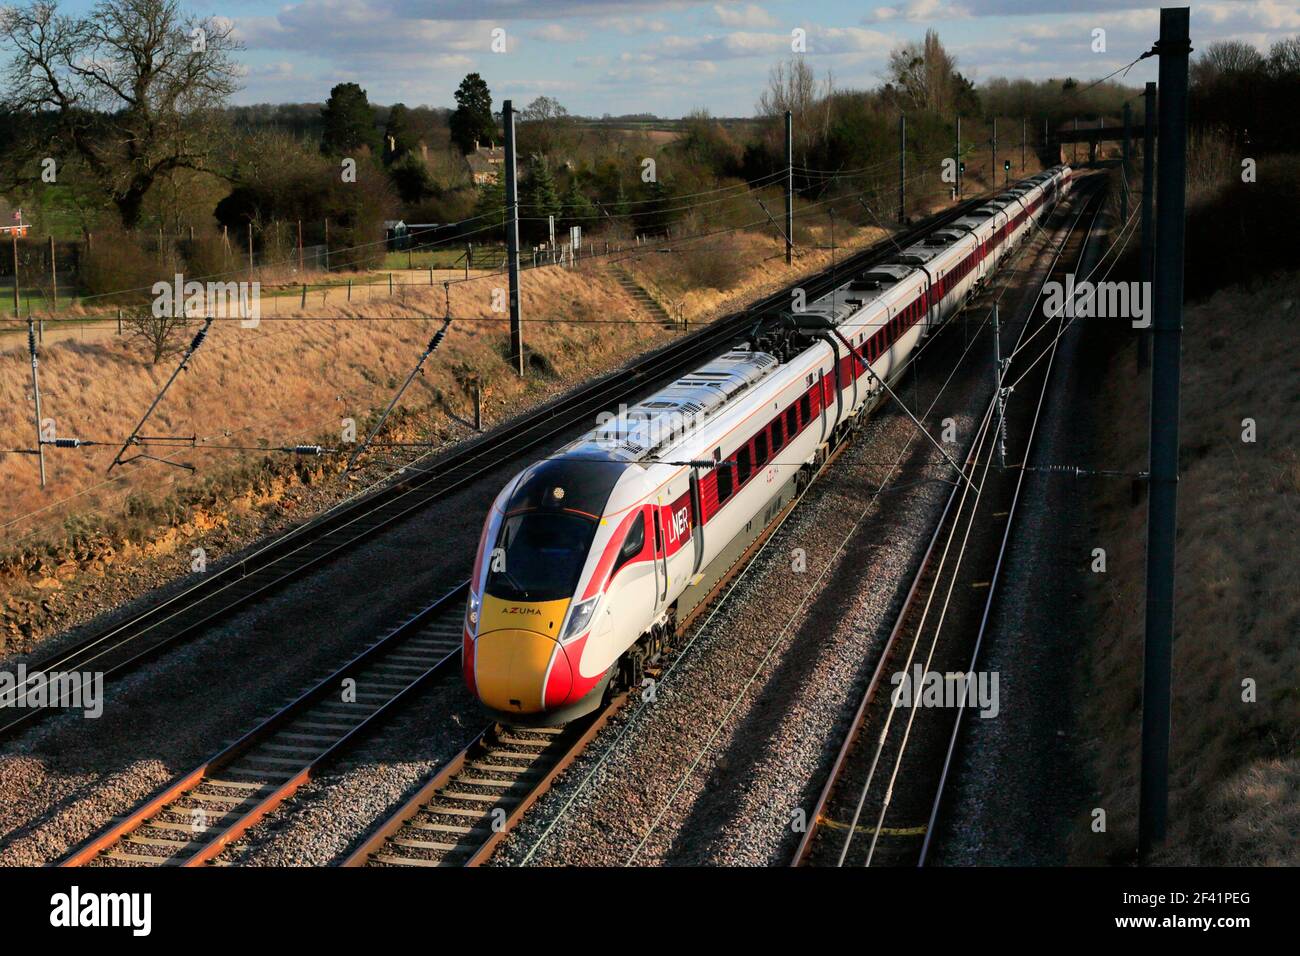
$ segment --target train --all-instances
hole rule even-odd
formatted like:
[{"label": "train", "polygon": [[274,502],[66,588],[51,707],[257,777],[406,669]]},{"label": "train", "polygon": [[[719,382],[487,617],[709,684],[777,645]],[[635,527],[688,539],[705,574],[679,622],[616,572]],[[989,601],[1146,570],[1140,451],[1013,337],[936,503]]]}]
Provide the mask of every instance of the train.
[{"label": "train", "polygon": [[523,726],[560,725],[589,714],[617,689],[638,688],[678,628],[784,508],[807,487],[838,442],[864,420],[922,340],[952,318],[1070,188],[1072,169],[1058,166],[1023,180],[816,298],[758,325],[746,339],[631,407],[600,415],[596,428],[519,472],[501,490],[487,514],[475,557],[465,615],[462,664],[465,683],[487,711],[504,724]]}]

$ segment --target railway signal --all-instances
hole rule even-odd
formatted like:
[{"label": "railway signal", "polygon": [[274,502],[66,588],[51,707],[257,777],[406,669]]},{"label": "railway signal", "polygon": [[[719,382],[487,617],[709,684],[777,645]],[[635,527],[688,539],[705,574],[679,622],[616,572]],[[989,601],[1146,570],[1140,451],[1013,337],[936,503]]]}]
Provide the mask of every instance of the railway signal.
[{"label": "railway signal", "polygon": [[519,286],[519,238],[515,117],[511,100],[504,100],[502,107],[504,137],[507,219],[506,223],[508,288],[511,348],[511,361],[518,375],[523,376],[525,371],[523,349],[520,293]]}]

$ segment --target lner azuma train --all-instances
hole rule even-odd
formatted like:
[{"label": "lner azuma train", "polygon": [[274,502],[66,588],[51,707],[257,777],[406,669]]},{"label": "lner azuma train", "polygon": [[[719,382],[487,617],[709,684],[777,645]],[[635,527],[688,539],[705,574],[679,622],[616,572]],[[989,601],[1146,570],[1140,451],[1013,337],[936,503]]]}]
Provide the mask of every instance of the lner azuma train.
[{"label": "lner azuma train", "polygon": [[862,420],[919,342],[950,318],[1070,187],[1071,170],[1063,165],[1032,176],[861,274],[619,414],[604,416],[596,429],[518,474],[499,493],[484,524],[471,579],[463,646],[463,675],[470,689],[499,720],[516,725],[561,723],[593,711],[612,687],[640,685],[645,664],[789,501],[807,485],[837,441]]}]

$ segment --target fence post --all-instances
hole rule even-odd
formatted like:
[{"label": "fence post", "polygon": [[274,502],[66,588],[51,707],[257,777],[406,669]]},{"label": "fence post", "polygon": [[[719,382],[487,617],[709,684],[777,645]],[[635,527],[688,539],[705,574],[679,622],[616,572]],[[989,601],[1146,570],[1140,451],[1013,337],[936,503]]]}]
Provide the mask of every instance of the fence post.
[{"label": "fence post", "polygon": [[58,295],[57,270],[55,252],[55,241],[53,236],[49,236],[50,252],[50,264],[52,283],[52,308],[57,310]]},{"label": "fence post", "polygon": [[302,288],[300,308],[306,309],[307,297],[307,284],[303,282]]},{"label": "fence post", "polygon": [[352,287],[353,281],[351,277],[347,281],[347,300],[349,303],[352,299]]}]

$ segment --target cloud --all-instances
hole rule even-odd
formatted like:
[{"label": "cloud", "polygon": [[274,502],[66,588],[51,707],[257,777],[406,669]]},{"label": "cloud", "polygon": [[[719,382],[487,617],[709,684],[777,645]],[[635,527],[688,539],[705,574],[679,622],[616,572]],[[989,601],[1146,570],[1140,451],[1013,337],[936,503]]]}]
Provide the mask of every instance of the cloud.
[{"label": "cloud", "polygon": [[742,5],[738,3],[716,4],[713,9],[718,20],[722,25],[730,27],[776,27],[779,22],[775,17],[755,4]]},{"label": "cloud", "polygon": [[583,30],[558,24],[548,24],[527,33],[531,38],[553,43],[571,43],[586,40],[589,34]]},{"label": "cloud", "polygon": [[598,20],[594,23],[598,28],[612,30],[622,35],[641,35],[647,33],[663,33],[669,29],[669,25],[666,21],[639,17],[611,17]]},{"label": "cloud", "polygon": [[[678,34],[666,37],[650,51],[654,58],[688,60],[696,62],[790,55],[792,39],[790,33],[767,33],[747,31],[738,31],[722,35],[683,36]],[[895,44],[894,38],[878,32],[857,27],[829,28],[816,26],[807,29],[807,54],[835,55],[886,52]]]},{"label": "cloud", "polygon": [[863,18],[867,22],[882,22],[896,20],[919,21],[934,21],[963,19],[972,15],[966,7],[953,3],[948,3],[943,0],[911,0],[903,6],[889,6],[875,8],[869,18]]}]

